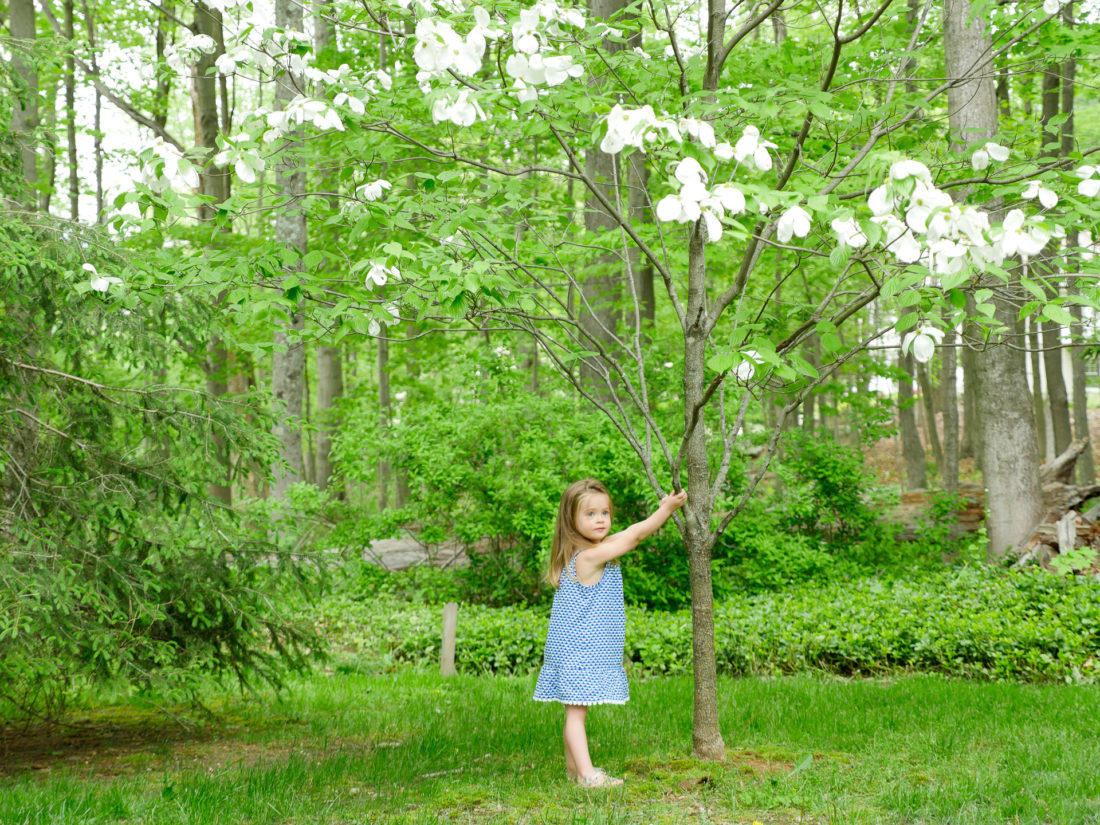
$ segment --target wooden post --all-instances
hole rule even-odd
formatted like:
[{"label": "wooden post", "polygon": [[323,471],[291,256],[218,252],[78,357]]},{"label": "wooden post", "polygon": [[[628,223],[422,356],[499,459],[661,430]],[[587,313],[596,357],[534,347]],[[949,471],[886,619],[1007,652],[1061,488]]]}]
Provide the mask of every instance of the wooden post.
[{"label": "wooden post", "polygon": [[450,676],[456,673],[454,661],[455,655],[457,619],[458,604],[454,602],[449,602],[444,605],[442,632],[442,638],[440,660],[440,671],[442,676]]}]

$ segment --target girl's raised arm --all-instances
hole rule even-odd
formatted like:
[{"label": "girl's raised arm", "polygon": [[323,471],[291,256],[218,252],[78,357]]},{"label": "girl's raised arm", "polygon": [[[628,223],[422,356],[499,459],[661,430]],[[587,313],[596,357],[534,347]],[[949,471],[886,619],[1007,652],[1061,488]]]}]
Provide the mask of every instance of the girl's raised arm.
[{"label": "girl's raised arm", "polygon": [[687,496],[686,490],[665,496],[661,501],[656,511],[644,520],[631,525],[620,532],[607,537],[603,541],[591,548],[584,550],[578,558],[578,575],[582,578],[580,567],[583,561],[584,566],[593,571],[606,563],[622,556],[633,549],[642,541],[654,533],[686,502]]}]

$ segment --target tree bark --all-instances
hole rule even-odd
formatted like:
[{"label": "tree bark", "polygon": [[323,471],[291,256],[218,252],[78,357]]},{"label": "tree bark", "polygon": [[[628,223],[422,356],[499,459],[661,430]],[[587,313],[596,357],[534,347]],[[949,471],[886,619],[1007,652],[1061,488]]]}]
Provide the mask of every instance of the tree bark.
[{"label": "tree bark", "polygon": [[[978,454],[978,431],[976,417],[976,406],[977,402],[975,390],[976,380],[975,352],[967,344],[964,338],[959,340],[961,344],[959,362],[963,372],[963,418],[959,452],[959,458],[975,458]],[[971,325],[966,325],[963,329],[968,329]]]},{"label": "tree bark", "polygon": [[337,430],[335,415],[335,404],[343,395],[343,383],[341,350],[339,346],[331,347],[318,345],[317,350],[317,402],[318,436],[315,477],[317,486],[324,491],[329,488],[333,471],[331,456],[332,440]]},{"label": "tree bark", "polygon": [[13,42],[11,49],[13,70],[18,84],[12,97],[11,131],[18,151],[17,165],[21,169],[26,188],[15,200],[20,207],[33,212],[37,202],[38,175],[35,131],[39,124],[38,83],[38,72],[30,54],[36,39],[36,17],[34,0],[11,0],[9,7],[9,29]]},{"label": "tree bark", "polygon": [[1032,377],[1031,392],[1031,400],[1036,426],[1037,442],[1040,460],[1046,459],[1052,451],[1047,449],[1048,437],[1046,417],[1046,405],[1044,400],[1041,349],[1041,344],[1037,321],[1033,317],[1026,320],[1027,333],[1025,338],[1028,347]]},{"label": "tree bark", "polygon": [[[1075,347],[1071,350],[1073,385],[1073,409],[1074,439],[1086,442],[1086,448],[1076,463],[1076,473],[1077,483],[1082,486],[1094,483],[1096,479],[1092,444],[1089,431],[1087,397],[1087,364],[1081,356],[1079,348]],[[1070,305],[1070,312],[1080,321],[1082,313],[1080,305]]]},{"label": "tree bark", "polygon": [[905,354],[899,358],[899,367],[904,374],[899,380],[898,403],[899,428],[905,467],[906,486],[909,490],[927,488],[926,461],[915,419],[915,401],[912,388],[913,370],[911,355]]},{"label": "tree bark", "polygon": [[[94,98],[93,133],[94,176],[95,182],[96,208],[96,224],[102,224],[105,219],[105,212],[103,178],[104,159],[101,124],[102,112],[102,94],[96,85]],[[82,8],[89,48],[89,62],[93,70],[98,76],[98,67],[96,58],[97,44],[95,21],[88,4],[86,0],[82,0]]]},{"label": "tree bark", "polygon": [[[692,491],[683,516],[683,534],[689,558],[689,576],[692,599],[694,697],[693,717],[693,752],[698,758],[720,761],[725,760],[725,746],[720,730],[717,711],[717,683],[711,562],[712,548],[709,534],[713,505],[706,439],[705,412],[702,408],[694,429],[686,433],[685,463],[687,471],[687,489]],[[704,327],[705,317],[706,256],[703,235],[704,229],[701,221],[692,226],[689,244],[689,279],[684,336],[684,370],[683,377],[685,429],[690,428],[692,411],[701,405],[705,390],[706,337]]]},{"label": "tree bark", "polygon": [[[288,320],[283,328],[275,333],[272,369],[272,382],[277,418],[275,433],[280,441],[282,457],[286,466],[277,473],[271,494],[275,498],[285,498],[288,487],[303,480],[304,468],[300,422],[304,395],[304,347],[299,335],[304,326],[304,317],[297,300],[289,299]],[[307,250],[306,220],[300,204],[305,191],[305,175],[296,159],[283,159],[276,175],[276,187],[289,201],[277,211],[275,229],[277,238],[294,253],[295,264],[287,267],[288,275],[301,270],[301,261]],[[302,7],[291,0],[277,0],[275,8],[276,25],[285,30],[302,31]],[[276,109],[282,110],[297,93],[293,77],[284,71],[277,76],[275,100]]]},{"label": "tree bark", "polygon": [[[617,305],[625,285],[621,264],[617,255],[610,251],[593,255],[581,284],[581,289],[588,306],[579,309],[580,328],[591,338],[606,345],[612,341],[621,313]],[[619,204],[620,172],[617,155],[607,154],[594,147],[585,152],[585,173],[611,204]],[[596,195],[589,192],[585,201],[584,220],[586,234],[615,229],[618,225],[618,217],[607,210]],[[625,0],[588,0],[588,11],[591,22],[607,21],[625,8]],[[603,381],[593,359],[585,359],[582,363],[582,375],[586,381],[595,384]],[[612,54],[623,50],[625,44],[604,39],[600,50],[605,54]],[[602,75],[590,78],[590,83],[597,86],[604,82]]]},{"label": "tree bark", "polygon": [[[978,425],[981,429],[982,465],[989,511],[990,553],[997,557],[1029,535],[1043,514],[1034,416],[1028,400],[1022,353],[1006,345],[1004,335],[993,335],[986,349],[975,359],[977,378]],[[987,24],[967,0],[945,0],[945,68],[948,79],[965,81],[949,89],[948,108],[953,148],[994,138],[997,131],[997,112],[994,88],[990,38]],[[1017,313],[1010,296],[1002,293],[994,295],[995,317],[1004,324],[1010,335],[1015,331]]]},{"label": "tree bark", "polygon": [[956,331],[952,325],[946,330],[942,352],[942,370],[941,389],[944,437],[943,442],[943,462],[941,472],[941,477],[944,489],[949,492],[957,492],[959,483],[959,423],[958,419]]},{"label": "tree bark", "polygon": [[[629,192],[630,219],[636,223],[652,223],[652,215],[648,192],[649,173],[644,152],[635,151],[628,156],[626,161]],[[648,260],[643,258],[637,246],[632,244],[630,250],[631,273],[633,280],[635,297],[638,303],[638,312],[643,325],[646,329],[651,329],[655,319],[655,307],[654,268]]]},{"label": "tree bark", "polygon": [[1060,455],[1069,445],[1072,438],[1068,396],[1065,385],[1062,364],[1061,325],[1046,320],[1042,325],[1043,362],[1050,408],[1050,420],[1053,433],[1053,455]]},{"label": "tree bark", "polygon": [[[50,78],[46,85],[44,99],[40,101],[40,118],[44,120],[40,125],[40,132],[43,136],[41,148],[39,152],[39,167],[37,193],[38,213],[49,214],[56,183],[56,174],[58,151],[56,136],[57,128],[58,78]],[[41,111],[45,111],[45,117],[41,118]],[[42,85],[40,77],[40,91]]]},{"label": "tree bark", "polygon": [[[381,336],[377,341],[378,401],[379,405],[379,423],[384,441],[392,419],[392,404],[390,392],[389,373],[389,341]],[[379,463],[379,510],[386,510],[389,506],[389,490],[391,483],[392,469],[388,454],[384,453]]]},{"label": "tree bark", "polygon": [[944,456],[938,432],[935,400],[933,388],[929,374],[924,364],[917,362],[916,367],[918,383],[921,390],[921,397],[925,418],[926,431],[936,467],[942,474],[944,463]]},{"label": "tree bark", "polygon": [[74,36],[74,0],[65,0],[63,9],[64,19],[64,33],[69,42],[64,63],[65,104],[68,171],[69,207],[70,219],[75,222],[79,220],[79,175],[76,134],[75,89],[75,60],[72,52]]}]

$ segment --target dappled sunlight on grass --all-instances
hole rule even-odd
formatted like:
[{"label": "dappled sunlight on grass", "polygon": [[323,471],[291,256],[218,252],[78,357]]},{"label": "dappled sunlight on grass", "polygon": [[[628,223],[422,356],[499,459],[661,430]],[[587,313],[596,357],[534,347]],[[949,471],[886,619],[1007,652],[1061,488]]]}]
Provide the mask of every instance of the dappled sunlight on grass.
[{"label": "dappled sunlight on grass", "polygon": [[41,823],[388,823],[468,822],[473,823],[833,823],[940,822],[944,823],[1083,822],[1100,814],[1100,781],[1089,768],[1100,756],[1092,713],[1100,688],[976,683],[928,677],[858,680],[811,677],[723,680],[720,687],[722,725],[728,748],[725,764],[704,763],[690,757],[691,682],[685,678],[637,680],[626,707],[595,708],[590,715],[589,732],[595,762],[628,779],[623,788],[588,793],[566,782],[561,751],[561,708],[530,702],[533,678],[441,677],[426,671],[364,676],[339,669],[297,681],[284,694],[221,700],[219,720],[184,729],[147,709],[121,705],[91,710],[33,747],[35,733],[8,733],[0,798],[0,822]]}]

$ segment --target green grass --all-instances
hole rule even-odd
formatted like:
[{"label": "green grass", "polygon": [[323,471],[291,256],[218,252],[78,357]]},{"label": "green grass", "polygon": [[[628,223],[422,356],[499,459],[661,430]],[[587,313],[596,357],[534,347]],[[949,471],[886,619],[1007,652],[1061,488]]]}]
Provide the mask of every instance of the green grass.
[{"label": "green grass", "polygon": [[628,706],[593,708],[588,729],[596,763],[629,780],[622,790],[585,793],[564,781],[559,708],[530,702],[534,677],[501,678],[461,676],[446,680],[427,672],[369,675],[339,670],[296,682],[283,697],[220,699],[221,724],[185,732],[126,704],[87,712],[80,748],[44,740],[37,753],[26,747],[18,762],[3,754],[19,737],[0,742],[0,823],[146,823],[153,825],[228,823],[587,823],[735,822],[740,823],[1100,823],[1100,746],[1095,713],[1100,687],[978,683],[923,676],[858,682],[808,676],[721,681],[721,720],[730,755],[724,766],[690,760],[691,682],[684,677],[634,681]]}]

